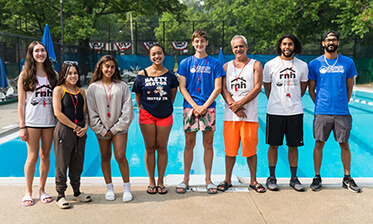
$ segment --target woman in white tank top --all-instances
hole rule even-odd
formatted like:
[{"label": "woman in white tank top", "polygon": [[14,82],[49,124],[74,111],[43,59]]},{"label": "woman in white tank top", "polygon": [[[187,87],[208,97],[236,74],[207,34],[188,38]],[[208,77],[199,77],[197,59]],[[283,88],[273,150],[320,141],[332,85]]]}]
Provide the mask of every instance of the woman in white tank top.
[{"label": "woman in white tank top", "polygon": [[25,141],[27,145],[27,159],[25,165],[26,190],[25,195],[22,199],[22,205],[27,206],[33,205],[32,192],[32,186],[35,170],[36,163],[39,155],[39,141],[41,141],[40,152],[40,183],[38,197],[42,202],[47,203],[52,202],[52,197],[45,192],[45,185],[50,165],[50,154],[54,128],[56,124],[56,120],[53,113],[52,104],[52,91],[57,82],[57,75],[53,68],[45,47],[41,42],[35,41],[29,45],[27,52],[25,66],[20,75],[18,81],[18,110],[20,129],[20,136],[21,140]]}]

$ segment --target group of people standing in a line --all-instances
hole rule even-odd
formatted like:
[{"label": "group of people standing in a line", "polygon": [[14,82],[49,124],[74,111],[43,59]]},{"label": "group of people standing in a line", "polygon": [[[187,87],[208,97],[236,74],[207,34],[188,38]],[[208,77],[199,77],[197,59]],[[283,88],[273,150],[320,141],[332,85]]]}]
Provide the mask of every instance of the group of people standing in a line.
[{"label": "group of people standing in a line", "polygon": [[[303,114],[302,97],[309,85],[309,94],[315,103],[314,134],[316,141],[314,151],[315,176],[310,187],[315,191],[320,190],[322,185],[320,174],[323,147],[332,130],[336,141],[340,144],[345,177],[343,179],[342,185],[352,191],[361,192],[359,188],[350,176],[351,155],[348,142],[352,121],[348,106],[348,102],[351,96],[354,78],[357,72],[352,59],[338,54],[339,34],[334,31],[325,32],[322,42],[325,54],[312,61],[309,65],[294,56],[302,51],[301,42],[292,34],[283,35],[276,43],[276,50],[279,56],[266,63],[263,70],[261,63],[247,57],[248,42],[244,36],[237,35],[232,38],[231,44],[235,59],[222,66],[219,61],[207,55],[206,48],[208,44],[207,33],[202,30],[196,30],[193,34],[193,45],[195,49],[195,55],[187,58],[180,63],[177,72],[180,76],[179,81],[174,74],[163,66],[165,55],[163,45],[155,44],[149,49],[152,65],[139,72],[135,80],[132,90],[135,94],[139,113],[139,123],[145,145],[145,163],[149,178],[148,194],[166,194],[168,190],[164,184],[164,177],[168,159],[167,148],[168,140],[173,122],[173,104],[178,88],[184,97],[183,126],[185,133],[184,166],[184,179],[176,188],[176,193],[184,193],[188,191],[193,154],[198,130],[203,131],[203,138],[206,190],[210,194],[228,190],[232,186],[231,179],[233,169],[240,145],[242,145],[242,155],[246,157],[251,176],[250,188],[260,193],[266,192],[266,188],[256,180],[258,132],[258,96],[264,83],[265,94],[268,98],[266,130],[266,143],[270,145],[268,151],[269,177],[266,182],[267,190],[279,190],[275,174],[278,146],[282,145],[285,135],[288,148],[288,155],[291,175],[290,186],[299,191],[306,190],[297,177],[298,147],[303,145]],[[55,150],[57,207],[69,209],[70,205],[65,196],[67,177],[67,169],[74,194],[73,199],[82,202],[90,202],[92,197],[80,191],[80,179],[83,168],[86,134],[89,125],[96,135],[100,150],[102,171],[107,188],[105,200],[116,200],[111,175],[111,166],[112,148],[122,176],[124,187],[122,201],[127,202],[132,200],[129,177],[129,166],[126,156],[127,132],[134,118],[134,112],[130,90],[121,77],[115,56],[104,55],[97,64],[91,81],[86,91],[80,87],[80,75],[78,66],[73,63],[63,63],[59,76],[54,70],[45,47],[41,42],[33,41],[28,48],[25,66],[19,77],[18,83],[20,138],[27,143],[28,154],[25,166],[26,191],[21,203],[25,206],[33,205],[32,186],[36,163],[40,153],[40,174],[39,199],[45,203],[52,202],[52,197],[44,191],[50,165],[50,152],[53,141]],[[221,93],[225,101],[223,131],[226,173],[225,179],[217,186],[211,182],[211,172],[214,152],[213,145],[216,118],[215,99]],[[158,169],[158,179],[155,178],[156,164]]]}]

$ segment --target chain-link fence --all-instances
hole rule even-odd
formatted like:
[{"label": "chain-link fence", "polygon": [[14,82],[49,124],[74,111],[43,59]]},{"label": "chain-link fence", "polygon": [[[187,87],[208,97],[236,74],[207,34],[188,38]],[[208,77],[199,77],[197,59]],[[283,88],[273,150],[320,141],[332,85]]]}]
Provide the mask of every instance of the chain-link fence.
[{"label": "chain-link fence", "polygon": [[[19,74],[21,70],[25,60],[29,44],[34,41],[41,41],[41,39],[30,37],[25,36],[2,33],[0,33],[0,57],[5,63],[7,68],[8,74],[8,78],[12,79],[16,78]],[[62,55],[62,44],[54,42],[53,44],[56,56],[56,60],[54,63],[55,70],[59,72],[59,68],[63,61],[74,61],[78,63],[81,73],[83,76],[83,82],[87,81],[86,80],[86,76],[88,73],[93,71],[96,64],[99,58],[99,55],[108,54],[114,55],[118,52],[104,50],[96,51],[89,48],[73,45],[64,45],[63,51],[64,53]]]},{"label": "chain-link fence", "polygon": [[[90,72],[92,72],[100,56],[104,54],[121,55],[148,55],[148,51],[145,46],[145,42],[160,42],[165,46],[167,55],[191,55],[195,53],[192,44],[192,34],[194,30],[199,29],[207,30],[209,43],[206,50],[209,55],[217,55],[222,47],[224,55],[232,54],[230,43],[232,36],[232,29],[223,21],[186,21],[181,23],[174,21],[135,21],[132,23],[124,23],[119,27],[108,24],[108,29],[102,31],[97,35],[91,37],[91,42],[98,42],[106,44],[104,49],[97,51],[89,48],[72,45],[64,45],[64,55],[60,54],[62,48],[60,43],[54,43],[54,47],[58,63],[61,64],[62,60],[77,61],[84,77]],[[373,40],[350,37],[346,39],[341,39],[341,44],[338,50],[339,53],[351,56],[354,58],[359,74],[358,83],[372,82],[373,58],[373,48],[372,44]],[[39,39],[30,37],[1,33],[0,31],[0,58],[5,61],[10,79],[19,74],[22,62],[25,58],[28,45],[33,41]],[[262,42],[253,38],[249,34],[242,30],[241,34],[247,37],[249,47],[248,54],[272,55],[276,54],[274,46],[265,45],[259,49],[254,50],[254,46]],[[319,55],[323,54],[323,50],[321,46],[321,38],[310,41],[302,41],[303,48],[302,55]],[[182,50],[175,50],[170,42],[188,42],[188,46]],[[114,43],[122,43],[124,42],[133,44],[128,50],[117,50]],[[130,67],[137,68],[136,64]]]}]

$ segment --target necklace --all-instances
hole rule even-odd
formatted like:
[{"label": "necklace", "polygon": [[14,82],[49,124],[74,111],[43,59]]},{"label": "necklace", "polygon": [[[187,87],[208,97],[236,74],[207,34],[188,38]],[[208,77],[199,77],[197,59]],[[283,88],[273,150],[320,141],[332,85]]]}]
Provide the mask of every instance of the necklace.
[{"label": "necklace", "polygon": [[[68,91],[67,91],[69,94],[71,98],[74,108],[74,112],[75,116],[74,123],[77,124],[77,115],[76,117],[77,112],[77,108],[79,97],[78,98],[75,94],[76,101],[74,101],[74,97],[72,95],[74,94],[71,94],[69,89],[68,87],[64,85]],[[74,90],[77,94],[76,86],[74,84]]]},{"label": "necklace", "polygon": [[108,98],[106,88],[102,80],[102,85],[104,89],[105,93],[107,106],[108,110],[107,116],[110,118],[111,114],[110,115],[109,109],[111,98],[111,92],[113,83],[112,81],[109,87],[109,100]]},{"label": "necklace", "polygon": [[235,80],[236,80],[235,90],[237,93],[237,90],[238,86],[237,88],[238,83],[237,83],[240,76],[245,67],[248,63],[248,58],[247,58],[243,67],[242,67],[240,72],[238,76],[236,76],[236,65],[235,60],[233,61],[234,69]]},{"label": "necklace", "polygon": [[47,91],[47,86],[48,80],[46,76],[46,81],[44,87],[44,91],[42,90],[42,86],[40,84],[38,76],[36,76],[37,78],[38,84],[40,88],[41,94],[41,95],[43,98],[43,106],[45,107],[46,104],[45,99]]},{"label": "necklace", "polygon": [[324,59],[325,63],[329,66],[327,67],[334,67],[338,61],[339,57],[339,55],[337,55],[337,58],[334,64],[333,65],[329,65],[326,59],[325,55],[324,54]]},{"label": "necklace", "polygon": [[286,71],[287,81],[287,91],[286,96],[290,98],[291,98],[290,91],[290,77],[292,73],[293,69],[294,61],[294,57],[292,60],[292,66],[290,70],[290,74],[287,73],[285,65],[282,59],[281,60],[282,63],[285,71]]},{"label": "necklace", "polygon": [[197,75],[198,79],[198,86],[199,84],[198,89],[199,94],[201,91],[200,86],[199,88],[201,80],[201,79],[203,75],[207,64],[208,59],[208,55],[206,58],[205,64],[201,75],[199,77],[198,72],[196,58],[194,55],[195,69],[197,71],[195,71]]}]

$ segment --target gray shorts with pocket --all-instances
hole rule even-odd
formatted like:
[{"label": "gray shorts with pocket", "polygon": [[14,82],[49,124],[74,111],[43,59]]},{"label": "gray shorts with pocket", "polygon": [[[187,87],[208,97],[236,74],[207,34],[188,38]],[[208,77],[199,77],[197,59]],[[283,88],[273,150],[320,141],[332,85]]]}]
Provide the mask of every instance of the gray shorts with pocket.
[{"label": "gray shorts with pocket", "polygon": [[313,130],[314,138],[319,141],[323,141],[323,142],[327,141],[329,137],[332,130],[333,130],[334,137],[337,142],[342,143],[348,142],[349,137],[350,135],[350,131],[352,127],[352,119],[351,115],[325,115],[315,114],[313,125]]}]

